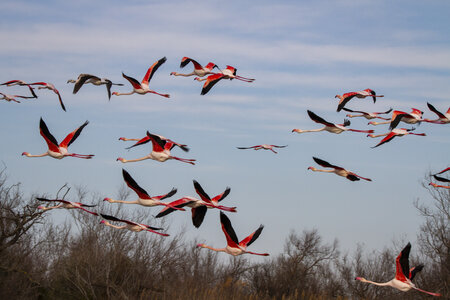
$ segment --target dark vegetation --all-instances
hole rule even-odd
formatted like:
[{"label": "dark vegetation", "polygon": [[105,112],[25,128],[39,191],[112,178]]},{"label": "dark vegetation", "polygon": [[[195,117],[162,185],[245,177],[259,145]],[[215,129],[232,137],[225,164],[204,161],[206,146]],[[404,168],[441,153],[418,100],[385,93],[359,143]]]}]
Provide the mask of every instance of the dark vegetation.
[{"label": "dark vegetation", "polygon": [[[37,208],[36,194],[29,197],[23,195],[19,184],[9,184],[3,171],[0,178],[0,299],[264,299],[423,299],[431,297],[414,291],[403,293],[388,287],[379,287],[355,281],[355,276],[361,276],[374,281],[384,282],[393,278],[395,271],[394,261],[397,254],[404,245],[400,244],[381,250],[367,251],[359,245],[353,253],[340,253],[337,241],[325,242],[317,230],[293,231],[287,236],[283,253],[271,256],[260,263],[251,263],[246,256],[232,257],[196,248],[197,241],[185,241],[181,234],[167,238],[155,235],[113,229],[100,224],[98,219],[75,209],[67,210],[74,219],[64,224],[53,224],[50,216]],[[430,199],[413,203],[422,217],[422,224],[413,253],[419,253],[410,257],[411,266],[420,261],[426,267],[415,279],[416,284],[423,289],[438,292],[448,297],[450,293],[450,194],[448,190],[429,188]],[[100,203],[100,198],[78,189],[77,201],[88,203]],[[59,197],[67,195],[67,186],[59,190]],[[144,216],[134,215],[134,219],[145,221]],[[120,209],[112,212],[121,217]],[[121,190],[122,196],[126,196],[125,190]]]}]

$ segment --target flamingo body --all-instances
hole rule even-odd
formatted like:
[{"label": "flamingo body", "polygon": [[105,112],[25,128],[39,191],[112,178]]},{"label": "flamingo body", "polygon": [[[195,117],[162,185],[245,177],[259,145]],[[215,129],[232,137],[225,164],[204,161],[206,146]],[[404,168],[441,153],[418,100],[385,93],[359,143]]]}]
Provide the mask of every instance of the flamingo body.
[{"label": "flamingo body", "polygon": [[361,91],[356,92],[352,92],[346,93],[341,96],[342,95],[336,95],[335,98],[339,98],[340,100],[337,108],[337,112],[341,111],[348,102],[355,97],[357,98],[361,98],[372,97],[374,104],[376,101],[376,97],[385,97],[382,95],[376,95],[375,91],[374,91],[370,89],[366,89]]}]

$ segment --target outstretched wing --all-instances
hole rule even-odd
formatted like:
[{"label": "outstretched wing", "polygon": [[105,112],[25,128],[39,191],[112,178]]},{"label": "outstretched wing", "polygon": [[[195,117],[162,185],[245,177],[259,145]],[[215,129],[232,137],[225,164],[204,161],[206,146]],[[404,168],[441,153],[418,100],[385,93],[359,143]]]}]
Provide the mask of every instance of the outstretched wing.
[{"label": "outstretched wing", "polygon": [[388,135],[381,140],[378,144],[371,148],[375,148],[381,145],[390,141],[395,137],[396,137],[396,134],[395,133],[391,131]]},{"label": "outstretched wing", "polygon": [[252,149],[260,146],[258,144],[257,146],[245,147],[235,147],[238,149]]},{"label": "outstretched wing", "polygon": [[126,75],[122,72],[122,76],[127,80],[128,80],[135,90],[136,89],[141,89],[141,84],[134,78],[130,77]]},{"label": "outstretched wing", "polygon": [[123,177],[128,187],[135,191],[139,198],[144,199],[151,199],[151,198],[147,192],[136,183],[136,182],[126,170],[122,169]]},{"label": "outstretched wing", "polygon": [[45,140],[48,146],[49,150],[55,152],[59,152],[59,148],[57,140],[54,137],[49,131],[45,123],[41,117],[40,119],[40,133],[41,135]]},{"label": "outstretched wing", "polygon": [[196,201],[186,197],[184,198],[182,198],[169,203],[172,207],[168,206],[165,206],[155,217],[155,218],[159,218],[169,214],[176,210],[171,207],[183,208],[181,207],[183,207],[190,204],[191,203]]},{"label": "outstretched wing", "polygon": [[193,225],[197,228],[199,228],[203,221],[207,211],[207,207],[203,205],[195,208],[193,208],[191,209],[192,215],[192,219]]},{"label": "outstretched wing", "polygon": [[331,164],[321,159],[314,157],[313,156],[313,160],[318,164],[323,167],[329,168],[342,169],[344,168],[340,167],[339,167]]},{"label": "outstretched wing", "polygon": [[359,93],[356,92],[349,92],[351,93],[346,93],[342,95],[342,98],[339,103],[337,108],[337,112],[341,111],[347,103],[349,101]]},{"label": "outstretched wing", "polygon": [[162,200],[170,197],[174,195],[175,193],[176,195],[177,189],[175,188],[173,188],[169,193],[162,195],[154,197],[153,198],[160,200]]},{"label": "outstretched wing", "polygon": [[35,198],[40,201],[53,202],[61,202],[69,204],[71,202],[69,201],[68,201],[60,199],[48,199],[39,197]]},{"label": "outstretched wing", "polygon": [[73,91],[73,94],[76,94],[79,90],[84,84],[88,79],[95,78],[98,80],[101,80],[98,77],[90,74],[80,74],[78,77],[77,81],[75,83]]},{"label": "outstretched wing", "polygon": [[83,129],[83,128],[89,124],[89,121],[87,121],[75,130],[67,135],[65,139],[61,142],[59,146],[65,148],[66,148],[72,144],[78,137]]},{"label": "outstretched wing", "polygon": [[334,124],[327,121],[317,115],[313,112],[309,110],[307,110],[307,112],[309,116],[314,122],[322,124],[326,126],[334,126]]},{"label": "outstretched wing", "polygon": [[203,68],[198,62],[188,57],[183,57],[180,64],[180,68],[184,68],[185,66],[191,62],[193,63],[195,69],[198,70],[202,70]]},{"label": "outstretched wing", "polygon": [[153,147],[153,151],[157,152],[161,152],[165,149],[166,141],[162,139],[157,135],[152,134],[148,131],[147,130],[147,135],[150,139],[152,142]]},{"label": "outstretched wing", "polygon": [[402,118],[405,117],[409,116],[410,114],[404,112],[398,111],[394,111],[392,116],[391,119],[390,128],[391,130],[397,127]]},{"label": "outstretched wing", "polygon": [[450,182],[450,179],[445,178],[435,175],[432,176],[438,181],[445,182]]},{"label": "outstretched wing", "polygon": [[224,77],[224,74],[220,73],[216,73],[218,74],[215,74],[208,76],[206,81],[203,86],[201,93],[201,95],[203,95],[207,94],[212,87]]},{"label": "outstretched wing", "polygon": [[126,149],[130,149],[136,146],[139,146],[147,143],[152,140],[151,139],[149,136],[145,136],[145,137],[136,142],[135,144],[131,146],[126,148]]},{"label": "outstretched wing", "polygon": [[250,246],[260,235],[264,227],[263,225],[259,225],[261,226],[254,232],[248,236],[239,243],[239,245],[244,246]]},{"label": "outstretched wing", "polygon": [[148,85],[154,74],[162,64],[166,62],[166,57],[164,57],[154,63],[147,71],[142,81],[143,84],[147,84]]},{"label": "outstretched wing", "polygon": [[209,196],[203,189],[199,183],[195,180],[193,180],[194,187],[197,193],[201,198],[204,201],[208,203],[210,203],[211,202],[211,198]]},{"label": "outstretched wing", "polygon": [[231,190],[228,186],[225,191],[222,193],[218,195],[211,199],[212,202],[219,202],[223,200],[223,199],[227,197]]},{"label": "outstretched wing", "polygon": [[228,217],[221,211],[220,214],[220,219],[222,227],[222,229],[226,237],[227,242],[228,246],[236,248],[238,247],[239,243],[238,239],[230,221]]},{"label": "outstretched wing", "polygon": [[427,102],[427,105],[429,109],[437,115],[438,115],[439,118],[446,118],[444,114],[440,112],[431,104]]},{"label": "outstretched wing", "polygon": [[395,279],[405,282],[409,277],[410,273],[409,262],[409,255],[411,247],[411,243],[408,243],[405,247],[400,253],[396,259],[396,274]]}]

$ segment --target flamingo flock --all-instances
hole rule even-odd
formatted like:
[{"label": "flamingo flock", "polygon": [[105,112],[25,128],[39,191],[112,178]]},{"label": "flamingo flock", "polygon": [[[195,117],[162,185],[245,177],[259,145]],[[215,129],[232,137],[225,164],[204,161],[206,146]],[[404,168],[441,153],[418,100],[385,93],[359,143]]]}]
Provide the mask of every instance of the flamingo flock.
[{"label": "flamingo flock", "polygon": [[[163,202],[177,193],[177,189],[173,188],[167,193],[157,196],[152,196],[138,184],[126,170],[122,168],[122,177],[128,187],[136,193],[137,199],[132,201],[115,199],[105,196],[104,201],[110,203],[134,204],[146,207],[163,206],[162,210],[154,218],[164,217],[176,211],[186,211],[185,207],[191,208],[191,215],[193,226],[198,229],[204,221],[208,209],[220,210],[219,219],[227,244],[225,248],[214,248],[202,243],[196,246],[218,252],[223,252],[233,256],[249,254],[269,257],[269,253],[257,253],[246,249],[257,240],[265,227],[261,224],[256,230],[245,238],[239,241],[229,218],[224,212],[237,213],[236,207],[223,206],[219,203],[230,194],[231,189],[227,186],[222,193],[210,198],[198,181],[193,180],[194,189],[200,198],[185,196],[170,202]],[[371,88],[355,92],[349,92],[335,96],[339,101],[337,112],[342,110],[352,114],[346,114],[347,118],[363,117],[368,120],[380,119],[386,122],[370,121],[368,125],[389,124],[389,133],[375,134],[373,130],[347,128],[352,124],[346,118],[342,124],[330,123],[309,109],[306,113],[313,122],[323,125],[321,128],[308,130],[294,129],[290,132],[300,133],[325,131],[336,134],[347,131],[367,134],[371,138],[384,137],[374,148],[381,146],[398,136],[411,135],[423,136],[427,134],[413,132],[416,128],[396,128],[400,122],[420,125],[421,122],[444,125],[450,123],[450,107],[446,113],[439,112],[432,104],[427,103],[429,110],[437,115],[437,119],[423,119],[423,111],[415,108],[409,113],[391,109],[380,112],[366,112],[345,107],[354,98],[363,99],[370,96],[375,104],[377,99],[385,95],[377,95]],[[122,73],[122,77],[132,85],[132,91],[125,93],[115,91],[111,92],[112,86],[123,86],[123,83],[114,83],[108,79],[85,73],[80,74],[76,80],[70,78],[66,83],[74,83],[73,94],[77,94],[83,85],[90,84],[97,86],[105,85],[109,100],[111,96],[155,94],[170,99],[170,94],[161,93],[150,89],[150,82],[157,70],[168,60],[164,57],[151,64],[141,82]],[[169,138],[147,131],[143,138],[130,138],[120,137],[119,141],[132,141],[137,142],[125,149],[131,149],[151,142],[151,152],[144,157],[132,159],[117,158],[116,161],[123,163],[137,162],[149,159],[161,162],[173,160],[192,165],[196,165],[197,159],[174,157],[171,152],[176,146],[185,152],[189,151],[188,145],[175,142]],[[210,62],[204,67],[192,58],[183,57],[180,64],[181,69],[192,63],[194,70],[189,73],[170,72],[170,76],[186,77],[195,76],[194,81],[204,82],[200,95],[206,95],[219,82],[224,79],[241,81],[251,83],[256,80],[237,75],[237,68],[228,65],[222,71],[215,63]],[[55,209],[77,209],[102,218],[101,224],[119,230],[125,229],[134,232],[146,231],[166,237],[170,234],[160,232],[160,228],[86,209],[97,206],[59,199],[36,198],[40,201],[58,204],[54,206],[38,206],[43,212]],[[67,135],[60,144],[52,135],[42,117],[39,123],[40,134],[49,148],[45,153],[34,155],[23,151],[22,155],[28,157],[40,157],[49,156],[56,159],[71,157],[86,159],[92,159],[95,155],[71,153],[67,149],[80,135],[89,122],[87,121]],[[387,283],[376,283],[357,276],[357,281],[382,286],[390,286],[401,291],[415,290],[434,296],[440,296],[440,293],[433,293],[419,289],[412,282],[416,274],[423,269],[422,265],[409,269],[409,253],[412,245],[408,244],[396,258],[396,277]],[[25,99],[38,98],[32,86],[38,86],[38,90],[43,89],[51,90],[57,95],[62,109],[66,111],[60,93],[53,84],[45,82],[27,83],[21,80],[11,80],[0,84],[0,86],[27,86],[31,96],[0,94],[5,101],[20,103],[16,98]],[[314,161],[324,169],[318,169],[311,166],[306,169],[315,172],[333,173],[352,181],[364,180],[371,183],[372,179],[365,177],[316,157],[312,157]],[[288,145],[260,144],[255,146],[235,147],[240,149],[268,150],[276,154],[275,148],[284,148]],[[450,170],[446,168],[432,176],[437,181],[449,183],[450,180],[439,175]],[[450,187],[430,182],[430,186],[449,189]],[[392,113],[390,118],[379,116]],[[215,74],[214,69],[219,70]]]}]

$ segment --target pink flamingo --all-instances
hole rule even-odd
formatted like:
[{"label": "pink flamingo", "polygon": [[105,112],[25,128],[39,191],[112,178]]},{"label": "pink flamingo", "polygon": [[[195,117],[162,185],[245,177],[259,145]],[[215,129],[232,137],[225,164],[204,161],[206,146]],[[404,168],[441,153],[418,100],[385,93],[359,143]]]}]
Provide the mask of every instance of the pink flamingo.
[{"label": "pink flamingo", "polygon": [[237,147],[237,149],[251,149],[258,150],[262,149],[266,150],[270,150],[274,153],[277,154],[277,153],[274,149],[273,151],[274,146],[276,148],[283,148],[288,146],[286,145],[281,145],[283,146],[276,145],[260,144],[262,145],[257,145],[249,147]]},{"label": "pink flamingo", "polygon": [[[216,208],[220,210],[231,212],[236,212],[236,207],[228,207],[220,205],[219,202],[226,198],[230,192],[230,188],[228,186],[224,192],[212,198],[205,192],[199,183],[195,180],[193,180],[194,187],[201,200],[193,197],[184,197],[176,201],[172,202],[172,206],[181,207],[186,206],[191,208],[193,225],[198,228],[202,223],[208,209]],[[161,211],[156,217],[157,218],[162,217],[174,211],[173,207],[164,207]]]},{"label": "pink flamingo", "polygon": [[309,110],[307,112],[309,116],[314,122],[319,123],[324,125],[324,127],[317,129],[309,130],[293,129],[292,132],[302,133],[307,132],[312,132],[327,131],[331,133],[339,134],[345,131],[359,132],[364,133],[372,133],[375,131],[373,130],[358,130],[346,128],[346,126],[350,126],[350,121],[347,119],[345,119],[343,124],[334,124],[327,121],[317,115],[313,112]]},{"label": "pink flamingo", "polygon": [[[121,157],[117,158],[117,161],[121,161],[123,163],[134,162],[149,159],[155,160],[160,162],[164,162],[168,160],[173,159],[190,164],[195,165],[194,161],[197,161],[194,159],[186,159],[173,156],[170,153],[171,149],[177,144],[175,144],[169,140],[165,140],[161,138],[161,137],[157,135],[151,134],[147,131],[148,140],[140,139],[144,142],[139,143],[139,142],[129,148],[140,145],[146,143],[150,140],[152,142],[153,148],[152,152],[148,155],[141,158],[131,160],[127,160]],[[188,151],[186,150],[182,148],[183,150]]]},{"label": "pink flamingo", "polygon": [[0,94],[2,97],[0,100],[5,100],[9,102],[14,101],[12,102],[21,103],[15,98],[28,99],[35,98],[37,97],[25,96],[17,95],[13,95],[5,94],[0,92]]},{"label": "pink flamingo", "polygon": [[163,195],[151,197],[144,189],[139,186],[136,182],[126,170],[122,169],[123,178],[128,187],[132,189],[138,196],[138,200],[134,201],[115,200],[110,198],[104,198],[104,201],[108,201],[110,203],[119,203],[134,204],[138,204],[144,206],[150,206],[150,207],[159,205],[171,207],[171,208],[184,211],[184,209],[173,206],[171,203],[165,203],[160,201],[167,198],[173,196],[177,192],[177,188],[173,188],[169,193]]},{"label": "pink flamingo", "polygon": [[33,97],[30,98],[38,98],[34,91],[34,87],[33,89],[29,84],[22,80],[11,80],[1,84],[0,85],[13,86],[17,85],[24,86],[28,86],[29,89]]},{"label": "pink flamingo", "polygon": [[422,270],[424,266],[422,265],[417,266],[410,269],[409,264],[409,257],[411,246],[409,242],[396,258],[396,271],[395,278],[387,282],[383,283],[379,283],[368,280],[362,277],[357,277],[354,279],[363,282],[373,284],[379,286],[389,286],[399,290],[403,292],[406,292],[412,289],[434,296],[441,296],[441,294],[429,292],[418,288],[412,282],[416,274]]},{"label": "pink flamingo", "polygon": [[157,230],[162,230],[162,228],[158,228],[143,224],[134,222],[129,220],[119,219],[113,216],[102,214],[100,214],[103,218],[107,220],[126,223],[126,225],[120,226],[114,225],[108,222],[108,221],[103,220],[99,223],[118,229],[126,229],[134,232],[147,231],[163,236],[165,236],[166,237],[170,235],[168,234],[157,232]]},{"label": "pink flamingo", "polygon": [[[150,137],[146,135],[144,138],[136,139],[138,138],[130,138],[120,137],[119,140],[126,141],[138,141],[135,144],[125,149],[130,149],[136,146],[139,146],[147,143],[152,140],[151,139]],[[180,147],[183,151],[187,152],[190,150],[189,149],[186,144],[181,144],[173,141],[173,140],[166,138],[165,137],[161,135],[153,134],[153,135],[158,137],[162,140],[173,144],[172,148],[171,149],[175,146],[176,146]]]},{"label": "pink flamingo", "polygon": [[62,208],[69,209],[73,209],[75,208],[80,209],[91,214],[98,216],[98,214],[94,212],[92,212],[84,208],[85,207],[94,207],[97,205],[89,205],[78,202],[66,201],[67,200],[57,199],[53,199],[39,198],[35,198],[40,201],[53,202],[58,202],[61,204],[54,206],[50,207],[38,206],[37,208],[45,211],[48,210]]},{"label": "pink flamingo", "polygon": [[27,152],[23,152],[22,155],[29,157],[38,157],[49,156],[57,159],[61,159],[68,156],[86,159],[90,159],[95,155],[86,155],[71,153],[68,152],[68,146],[75,141],[80,134],[84,127],[88,125],[89,122],[87,121],[79,127],[72,132],[68,134],[64,140],[58,145],[57,141],[54,137],[49,131],[45,123],[41,117],[40,122],[40,134],[45,140],[48,146],[48,151],[42,154],[38,155],[32,155]]},{"label": "pink flamingo", "polygon": [[[437,174],[441,174],[449,170],[450,170],[450,167],[440,171],[440,172],[433,175],[432,175],[435,179],[435,180],[448,183],[450,182],[450,179],[445,178],[440,176],[437,176]],[[435,187],[439,187],[443,188],[450,189],[450,186],[439,185],[431,182],[428,184],[431,185]]]},{"label": "pink flamingo", "polygon": [[214,74],[202,79],[197,77],[193,79],[199,81],[206,81],[203,86],[201,93],[201,95],[203,95],[207,94],[212,87],[218,82],[223,79],[231,79],[229,80],[235,79],[247,82],[253,82],[255,79],[246,78],[238,75],[236,75],[237,71],[237,69],[231,66],[227,66],[223,71],[222,69],[220,73]]},{"label": "pink flamingo", "polygon": [[423,121],[436,124],[449,124],[450,122],[450,107],[445,114],[438,111],[434,106],[427,102],[427,104],[428,108],[438,116],[438,119],[435,120],[425,119]]},{"label": "pink flamingo", "polygon": [[53,84],[44,82],[36,82],[34,83],[26,84],[30,86],[35,85],[39,85],[38,89],[48,89],[52,91],[57,95],[61,106],[64,111],[66,111],[66,109],[63,102],[60,94]]},{"label": "pink flamingo", "polygon": [[341,96],[342,95],[336,95],[335,98],[339,98],[341,100],[340,101],[337,108],[337,112],[338,112],[343,109],[347,102],[351,100],[351,99],[355,97],[360,98],[372,97],[375,104],[376,100],[376,97],[384,97],[384,95],[376,95],[375,91],[374,91],[370,89],[364,89],[366,90],[356,92],[352,92],[346,93]]},{"label": "pink flamingo", "polygon": [[241,255],[246,253],[255,255],[266,256],[270,255],[267,253],[259,253],[248,251],[247,248],[249,246],[259,237],[264,227],[263,224],[254,232],[239,242],[236,234],[229,219],[223,212],[220,212],[220,219],[223,231],[225,235],[227,242],[227,246],[224,248],[215,248],[208,246],[204,244],[198,244],[197,247],[206,248],[218,252],[224,252],[231,255],[236,256]]},{"label": "pink flamingo", "polygon": [[333,165],[321,159],[314,157],[313,156],[313,160],[318,164],[323,167],[328,168],[332,168],[332,170],[325,170],[317,169],[314,167],[308,167],[308,170],[311,170],[317,172],[323,172],[334,173],[340,176],[342,176],[346,178],[351,181],[358,181],[362,179],[369,181],[373,181],[372,180],[368,178],[362,177],[356,174],[341,167]]},{"label": "pink flamingo", "polygon": [[378,144],[370,148],[374,148],[379,146],[390,141],[397,136],[402,136],[410,134],[413,135],[422,136],[426,136],[426,134],[424,133],[415,133],[411,132],[416,129],[414,128],[409,129],[403,128],[399,129],[395,128],[388,133],[376,135],[372,134],[369,134],[366,136],[374,138],[383,136],[387,136],[381,140]]},{"label": "pink flamingo", "polygon": [[141,83],[135,79],[126,75],[123,72],[122,75],[123,77],[128,80],[133,87],[132,91],[128,93],[125,93],[113,92],[112,95],[120,96],[121,95],[130,95],[136,93],[142,95],[146,95],[144,94],[151,93],[155,94],[168,98],[171,96],[168,94],[161,94],[150,89],[149,88],[149,82],[153,76],[154,74],[163,63],[167,60],[165,56],[152,65],[147,71]]},{"label": "pink flamingo", "polygon": [[413,108],[411,113],[407,113],[402,111],[393,111],[393,113],[390,121],[382,122],[375,122],[373,121],[368,123],[369,125],[373,125],[390,124],[390,129],[392,129],[396,128],[400,121],[404,122],[408,124],[414,124],[422,122],[423,120],[422,118],[423,112],[417,109]]},{"label": "pink flamingo", "polygon": [[369,120],[371,119],[375,119],[376,118],[386,120],[391,120],[388,118],[381,117],[378,115],[383,114],[387,114],[391,112],[392,110],[392,108],[387,111],[383,112],[373,112],[355,111],[347,108],[343,108],[344,111],[355,113],[360,113],[360,115],[355,115],[347,114],[346,117],[350,118],[359,117],[363,117]]},{"label": "pink flamingo", "polygon": [[185,66],[191,62],[194,66],[194,70],[191,73],[185,74],[175,72],[171,72],[170,75],[179,76],[183,76],[187,77],[195,75],[199,77],[204,77],[205,75],[214,74],[216,74],[211,71],[215,68],[219,69],[217,65],[211,62],[210,62],[204,67],[201,65],[196,61],[188,57],[183,57],[180,64],[180,68],[184,68]]},{"label": "pink flamingo", "polygon": [[114,83],[110,80],[106,78],[100,78],[94,75],[88,74],[80,74],[76,80],[70,79],[66,82],[69,83],[74,83],[73,95],[74,94],[76,94],[84,84],[86,84],[90,83],[96,86],[105,85],[106,85],[109,100],[111,97],[111,89],[112,85],[123,86],[123,84],[120,84]]}]

